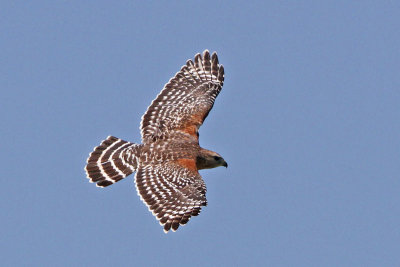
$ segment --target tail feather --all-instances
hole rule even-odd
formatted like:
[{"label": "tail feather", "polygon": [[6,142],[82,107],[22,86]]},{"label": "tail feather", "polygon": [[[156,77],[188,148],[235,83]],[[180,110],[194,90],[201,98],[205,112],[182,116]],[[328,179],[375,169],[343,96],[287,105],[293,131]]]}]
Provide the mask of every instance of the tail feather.
[{"label": "tail feather", "polygon": [[85,169],[87,176],[91,182],[97,183],[97,186],[101,187],[105,187],[115,183],[136,171],[138,163],[138,158],[141,145],[128,142],[112,136],[110,136],[99,145],[100,146],[95,147],[93,152],[89,156]]}]

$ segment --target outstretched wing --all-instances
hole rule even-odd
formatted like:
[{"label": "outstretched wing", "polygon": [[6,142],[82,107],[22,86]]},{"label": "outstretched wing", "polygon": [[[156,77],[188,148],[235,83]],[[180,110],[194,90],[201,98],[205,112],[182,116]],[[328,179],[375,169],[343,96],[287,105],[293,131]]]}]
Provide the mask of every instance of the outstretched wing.
[{"label": "outstretched wing", "polygon": [[206,195],[206,187],[204,182],[199,173],[195,170],[190,169],[184,164],[177,162],[169,162],[156,165],[147,165],[139,168],[135,176],[136,187],[139,195],[148,208],[164,227],[166,233],[171,229],[175,232],[180,225],[186,224],[192,216],[197,216],[201,210],[201,206],[207,206]]},{"label": "outstretched wing", "polygon": [[213,105],[215,100],[222,88],[224,79],[224,70],[223,66],[219,64],[217,54],[214,52],[211,57],[209,51],[205,50],[202,56],[198,53],[193,61],[189,60],[173,78],[166,84],[164,88],[150,106],[142,117],[141,128],[142,139],[143,143],[151,142],[160,139],[167,138],[178,131],[198,138],[198,130],[207,116]]}]

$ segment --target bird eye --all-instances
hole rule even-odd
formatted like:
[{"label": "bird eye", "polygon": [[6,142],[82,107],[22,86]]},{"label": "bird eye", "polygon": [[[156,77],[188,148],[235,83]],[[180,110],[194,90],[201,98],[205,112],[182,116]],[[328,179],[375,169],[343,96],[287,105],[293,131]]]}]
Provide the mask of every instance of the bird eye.
[{"label": "bird eye", "polygon": [[220,157],[216,156],[214,156],[214,160],[219,161],[220,159]]}]

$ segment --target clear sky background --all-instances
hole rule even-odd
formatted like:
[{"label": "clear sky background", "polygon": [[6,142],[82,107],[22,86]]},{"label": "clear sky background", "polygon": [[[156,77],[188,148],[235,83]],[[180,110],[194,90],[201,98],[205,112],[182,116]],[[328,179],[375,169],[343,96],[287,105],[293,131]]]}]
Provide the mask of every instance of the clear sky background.
[{"label": "clear sky background", "polygon": [[[0,14],[0,134],[1,198],[0,241],[1,265],[98,266],[189,266],[262,266],[400,266],[400,110],[400,3],[396,1],[190,1],[152,1],[2,1]],[[200,132],[200,144],[221,154],[229,164],[229,169],[219,168],[200,172],[207,184],[209,206],[176,233],[164,234],[161,227],[136,194],[132,176],[103,190],[88,182],[83,169],[89,152],[109,135],[140,143],[139,125],[142,114],[164,85],[188,59],[205,49],[217,52],[226,72],[224,87]]]}]

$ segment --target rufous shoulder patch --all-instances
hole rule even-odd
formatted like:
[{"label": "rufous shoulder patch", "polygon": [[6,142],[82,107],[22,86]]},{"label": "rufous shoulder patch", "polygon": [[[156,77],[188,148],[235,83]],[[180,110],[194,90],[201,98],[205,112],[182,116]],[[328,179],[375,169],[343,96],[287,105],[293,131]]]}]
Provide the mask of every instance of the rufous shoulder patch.
[{"label": "rufous shoulder patch", "polygon": [[188,126],[182,129],[182,131],[186,133],[195,137],[197,137],[197,131],[198,131],[196,126],[195,125],[191,125],[189,126]]},{"label": "rufous shoulder patch", "polygon": [[193,171],[197,171],[196,161],[194,159],[182,158],[183,159],[178,159],[177,162],[181,166]]}]

